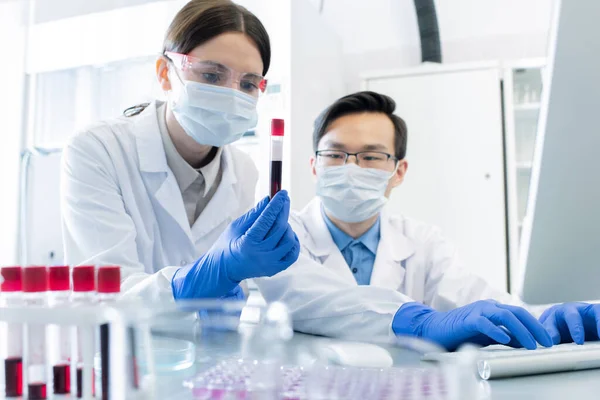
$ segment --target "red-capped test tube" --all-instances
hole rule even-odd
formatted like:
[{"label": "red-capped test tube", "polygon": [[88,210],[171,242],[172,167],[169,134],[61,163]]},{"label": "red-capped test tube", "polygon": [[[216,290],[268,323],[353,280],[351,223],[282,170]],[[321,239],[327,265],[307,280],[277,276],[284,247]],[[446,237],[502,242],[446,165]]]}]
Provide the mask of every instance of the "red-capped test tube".
[{"label": "red-capped test tube", "polygon": [[[72,269],[72,273],[73,291],[71,295],[71,303],[77,305],[89,305],[96,302],[96,287],[95,266],[92,265],[88,266],[77,266]],[[76,379],[77,387],[76,389],[78,398],[82,398],[84,392],[83,383],[84,382],[83,375],[83,354],[84,338],[80,329],[77,329],[77,356],[76,360],[77,364]],[[91,392],[93,395],[95,389],[93,375],[84,380],[92,385]],[[92,336],[89,341],[93,348],[94,341]]]},{"label": "red-capped test tube", "polygon": [[270,181],[270,197],[273,198],[277,192],[281,191],[282,185],[282,163],[283,149],[284,127],[284,119],[273,119],[271,125],[271,150]]},{"label": "red-capped test tube", "polygon": [[[110,303],[116,301],[120,293],[121,273],[119,266],[102,266],[98,268],[97,278],[98,280],[98,286],[97,290],[98,300],[102,303]],[[109,369],[110,365],[109,355],[110,353],[110,328],[109,324],[104,324],[100,326],[100,348],[101,370],[101,394],[103,400],[108,398],[110,383],[109,379],[110,373]]]},{"label": "red-capped test tube", "polygon": [[[6,342],[7,354],[4,360],[5,388],[5,397],[17,397],[22,395],[23,389],[22,348],[22,324],[6,323],[2,325],[6,333]],[[0,272],[4,282],[0,285],[0,299],[2,307],[17,307],[23,305],[22,290],[22,268],[19,266],[9,266],[1,268]]]},{"label": "red-capped test tube", "polygon": [[[52,368],[53,372],[53,386],[54,394],[66,394],[70,393],[71,387],[71,370],[70,366],[71,356],[71,328],[68,326],[60,325],[53,327],[56,334],[54,345],[58,352],[58,359],[54,364]],[[70,297],[70,270],[69,266],[52,266],[48,268],[49,286],[50,291],[49,296],[49,304],[52,306],[59,306],[68,304]]]},{"label": "red-capped test tube", "polygon": [[[26,326],[26,355],[28,400],[45,400],[47,397],[46,352],[46,326],[29,322]],[[48,277],[46,266],[29,266],[22,269],[23,281],[23,298],[26,307],[47,307]]]}]

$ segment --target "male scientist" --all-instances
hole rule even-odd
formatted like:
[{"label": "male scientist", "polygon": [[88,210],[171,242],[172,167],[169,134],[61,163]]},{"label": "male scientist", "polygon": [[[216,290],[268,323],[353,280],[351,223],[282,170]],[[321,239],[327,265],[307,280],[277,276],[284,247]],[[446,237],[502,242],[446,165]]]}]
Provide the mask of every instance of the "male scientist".
[{"label": "male scientist", "polygon": [[600,306],[577,303],[557,305],[545,310],[539,320],[532,316],[521,301],[507,293],[495,290],[480,278],[470,273],[461,265],[455,249],[442,235],[439,229],[401,215],[390,215],[384,208],[392,190],[402,183],[409,167],[405,158],[407,143],[407,126],[395,113],[395,102],[390,97],[372,92],[360,92],[340,98],[317,118],[313,136],[315,155],[310,159],[312,173],[316,178],[316,197],[301,211],[293,215],[290,222],[301,243],[301,257],[292,267],[272,277],[258,279],[257,284],[267,301],[281,300],[287,303],[292,311],[295,328],[301,332],[342,337],[367,338],[391,334],[417,336],[437,343],[452,351],[467,341],[482,345],[497,343],[533,349],[539,344],[546,346],[573,340],[577,343],[597,339],[600,322]]}]

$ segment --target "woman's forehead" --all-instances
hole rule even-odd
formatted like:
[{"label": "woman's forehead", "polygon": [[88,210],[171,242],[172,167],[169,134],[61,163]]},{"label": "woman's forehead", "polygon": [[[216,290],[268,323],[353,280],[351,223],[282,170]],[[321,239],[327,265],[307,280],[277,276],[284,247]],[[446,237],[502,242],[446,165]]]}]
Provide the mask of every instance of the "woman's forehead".
[{"label": "woman's forehead", "polygon": [[262,75],[263,69],[263,64],[259,49],[254,42],[246,34],[239,32],[228,32],[217,36],[197,47],[192,50],[188,55],[205,61],[212,61],[226,66],[239,72],[252,73]]}]

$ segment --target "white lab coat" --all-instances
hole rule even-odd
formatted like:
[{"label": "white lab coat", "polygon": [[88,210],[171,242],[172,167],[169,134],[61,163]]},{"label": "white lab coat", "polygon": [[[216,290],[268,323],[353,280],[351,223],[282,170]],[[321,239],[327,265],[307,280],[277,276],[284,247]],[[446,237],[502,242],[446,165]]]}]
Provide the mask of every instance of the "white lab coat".
[{"label": "white lab coat", "polygon": [[222,155],[222,180],[213,197],[190,229],[180,190],[172,171],[168,167],[157,120],[157,104],[153,103],[139,115],[128,119],[124,117],[96,125],[72,138],[64,149],[61,182],[61,201],[66,264],[70,265],[93,264],[122,266],[122,291],[126,295],[140,295],[150,299],[163,298],[172,299],[171,278],[179,267],[193,262],[208,250],[230,222],[245,212],[253,205],[258,172],[249,156],[233,147],[225,146]]},{"label": "white lab coat", "polygon": [[413,301],[421,302],[440,311],[446,311],[481,299],[494,299],[507,304],[524,305],[508,293],[495,290],[482,279],[472,274],[462,266],[455,249],[442,235],[438,228],[398,215],[388,215],[384,209],[381,215],[380,241],[369,286],[359,286],[331,236],[321,214],[321,201],[316,197],[301,211],[293,214],[290,221],[299,238],[302,247],[300,259],[287,270],[272,277],[255,280],[267,302],[279,300],[286,302],[291,310],[295,329],[302,332],[331,336],[370,338],[390,335],[393,316],[403,303]]}]

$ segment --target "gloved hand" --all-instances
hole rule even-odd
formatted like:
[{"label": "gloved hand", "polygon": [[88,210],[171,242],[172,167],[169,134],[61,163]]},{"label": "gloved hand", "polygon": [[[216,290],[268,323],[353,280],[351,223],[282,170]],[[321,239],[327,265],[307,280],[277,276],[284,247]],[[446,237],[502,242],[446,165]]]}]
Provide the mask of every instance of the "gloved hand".
[{"label": "gloved hand", "polygon": [[194,265],[181,268],[174,275],[171,283],[174,299],[213,298],[222,297],[243,280],[256,277],[272,276],[292,265],[298,259],[300,248],[299,240],[288,222],[290,207],[290,200],[286,191],[279,191],[270,202],[267,196],[257,206],[230,224],[213,245]]},{"label": "gloved hand", "polygon": [[566,303],[553,306],[546,310],[540,318],[540,321],[549,333],[554,344],[564,343],[573,341],[578,344],[583,344],[585,340],[591,341],[598,340],[600,335],[600,304],[578,303]]},{"label": "gloved hand", "polygon": [[416,336],[438,343],[450,351],[456,350],[462,343],[475,343],[483,346],[496,343],[531,349],[537,348],[536,341],[547,347],[552,347],[552,341],[550,336],[539,321],[523,308],[501,304],[492,300],[483,300],[446,312],[439,312],[420,303],[414,302],[406,303],[396,312],[392,324],[392,329],[395,334]]}]

